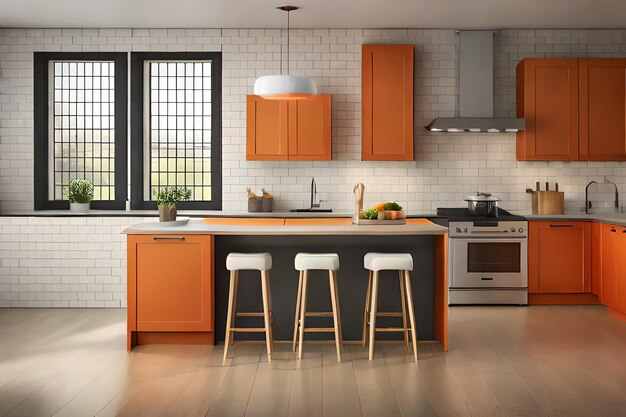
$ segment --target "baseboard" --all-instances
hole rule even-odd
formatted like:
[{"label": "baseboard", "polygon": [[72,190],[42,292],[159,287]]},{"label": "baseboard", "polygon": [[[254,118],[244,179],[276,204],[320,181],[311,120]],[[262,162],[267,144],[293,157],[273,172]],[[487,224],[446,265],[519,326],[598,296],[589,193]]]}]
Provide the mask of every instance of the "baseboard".
[{"label": "baseboard", "polygon": [[617,310],[607,307],[608,312],[611,317],[619,321],[624,322],[626,323],[626,314],[623,313]]},{"label": "baseboard", "polygon": [[544,294],[536,294],[530,293],[528,296],[528,304],[531,305],[582,305],[590,305],[601,304],[598,297],[596,295],[589,293]]},{"label": "baseboard", "polygon": [[133,332],[135,337],[135,345],[152,344],[199,344],[214,345],[214,332]]}]

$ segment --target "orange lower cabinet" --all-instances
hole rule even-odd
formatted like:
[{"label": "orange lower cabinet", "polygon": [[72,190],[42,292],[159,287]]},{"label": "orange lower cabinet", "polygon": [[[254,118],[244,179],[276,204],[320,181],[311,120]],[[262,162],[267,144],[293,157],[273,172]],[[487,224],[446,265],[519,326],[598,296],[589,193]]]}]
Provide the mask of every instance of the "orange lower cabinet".
[{"label": "orange lower cabinet", "polygon": [[618,242],[615,249],[616,263],[616,273],[615,277],[616,285],[615,308],[625,315],[626,313],[626,227],[617,227],[617,240]]},{"label": "orange lower cabinet", "polygon": [[129,349],[143,339],[148,343],[213,343],[214,313],[213,273],[214,269],[213,250],[213,235],[171,235],[128,235],[128,299]]},{"label": "orange lower cabinet", "polygon": [[591,293],[591,226],[590,222],[534,221],[529,224],[529,292],[543,294],[558,294]]},{"label": "orange lower cabinet", "polygon": [[591,226],[592,239],[591,237],[592,244],[591,248],[592,254],[592,276],[591,280],[592,288],[592,294],[601,297],[602,261],[602,224],[597,222],[593,222]]},{"label": "orange lower cabinet", "polygon": [[618,227],[608,224],[602,224],[602,279],[601,302],[611,308],[616,308],[617,304],[617,249],[619,241],[618,237]]}]

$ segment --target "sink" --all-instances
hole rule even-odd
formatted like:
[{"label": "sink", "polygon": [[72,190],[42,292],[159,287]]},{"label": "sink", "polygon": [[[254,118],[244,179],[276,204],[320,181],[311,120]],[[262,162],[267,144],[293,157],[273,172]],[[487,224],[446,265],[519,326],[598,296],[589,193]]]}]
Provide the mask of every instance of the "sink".
[{"label": "sink", "polygon": [[314,209],[308,208],[304,208],[306,209],[293,209],[289,211],[291,212],[295,212],[318,213],[331,213],[332,211],[332,209],[330,208],[326,209],[322,208],[312,208]]}]

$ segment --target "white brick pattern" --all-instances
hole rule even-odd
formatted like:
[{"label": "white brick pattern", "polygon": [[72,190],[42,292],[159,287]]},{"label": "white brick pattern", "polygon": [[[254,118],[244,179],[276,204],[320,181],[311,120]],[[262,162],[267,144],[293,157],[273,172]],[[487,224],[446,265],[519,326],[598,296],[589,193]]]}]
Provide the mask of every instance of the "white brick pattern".
[{"label": "white brick pattern", "polygon": [[[245,160],[245,95],[251,93],[255,77],[279,72],[281,45],[287,44],[282,29],[0,29],[0,211],[33,209],[33,51],[222,51],[223,59],[223,210],[246,210],[245,187],[252,186],[258,193],[263,186],[275,195],[275,210],[308,206],[310,178],[316,177],[319,197],[338,212],[351,210],[353,183],[366,183],[366,204],[393,198],[411,212],[461,205],[463,196],[474,190],[488,190],[503,198],[503,207],[514,210],[530,210],[530,197],[523,191],[537,182],[557,182],[566,194],[566,210],[583,210],[584,186],[590,180],[601,181],[605,175],[617,183],[623,195],[626,191],[625,163],[516,162],[514,135],[430,134],[421,128],[437,116],[453,116],[457,108],[457,35],[449,29],[292,29],[291,73],[314,77],[321,93],[333,95],[332,121],[333,161],[316,162],[266,162]],[[1,218],[0,306],[125,306],[125,255],[119,230],[124,225],[140,221],[136,218],[118,219]],[[360,162],[361,125],[360,82],[361,43],[405,43],[415,44],[415,162]],[[498,117],[515,114],[515,64],[524,57],[626,57],[626,30],[502,30],[495,38],[495,106]],[[601,188],[608,193],[599,197],[611,204],[610,188]]]}]

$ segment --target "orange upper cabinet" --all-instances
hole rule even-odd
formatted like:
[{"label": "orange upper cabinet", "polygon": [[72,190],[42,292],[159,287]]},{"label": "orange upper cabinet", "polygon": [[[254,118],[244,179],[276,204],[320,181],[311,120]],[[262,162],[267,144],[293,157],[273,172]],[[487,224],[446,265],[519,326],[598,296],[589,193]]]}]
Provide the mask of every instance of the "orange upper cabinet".
[{"label": "orange upper cabinet", "polygon": [[561,160],[565,161],[578,160],[578,59],[555,59],[529,58],[521,61],[517,66],[517,116],[526,118],[526,129],[517,133],[517,160]]},{"label": "orange upper cabinet", "polygon": [[362,161],[401,161],[414,159],[413,146],[413,119],[414,49],[413,45],[362,45]]},{"label": "orange upper cabinet", "polygon": [[580,159],[594,161],[626,161],[626,59],[607,58],[609,59],[579,59],[580,122]]},{"label": "orange upper cabinet", "polygon": [[265,99],[255,95],[247,95],[247,129],[246,160],[331,160],[331,95],[316,95],[306,99],[288,100]]},{"label": "orange upper cabinet", "polygon": [[591,222],[563,222],[531,221],[529,225],[529,293],[591,293]]}]

